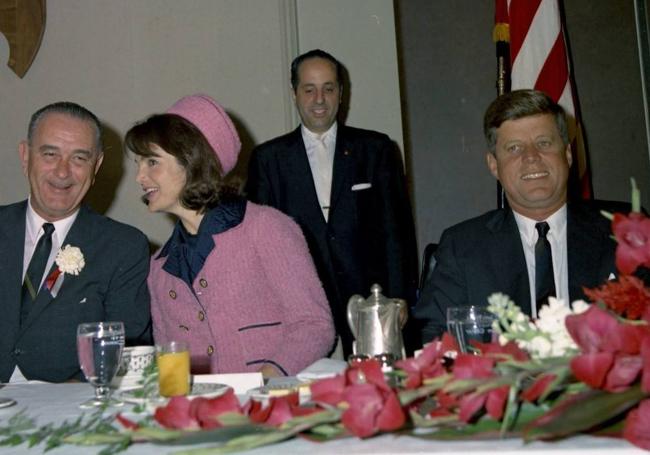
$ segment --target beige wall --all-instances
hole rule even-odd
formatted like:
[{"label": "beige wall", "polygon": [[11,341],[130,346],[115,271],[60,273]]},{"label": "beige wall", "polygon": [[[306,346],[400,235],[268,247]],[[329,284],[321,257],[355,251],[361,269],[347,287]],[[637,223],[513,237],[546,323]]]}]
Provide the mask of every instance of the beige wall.
[{"label": "beige wall", "polygon": [[183,0],[50,0],[47,4],[47,26],[40,51],[25,78],[20,80],[5,64],[9,55],[8,44],[0,37],[0,169],[0,205],[23,199],[29,190],[21,173],[16,149],[18,142],[25,137],[28,119],[32,112],[49,102],[66,99],[80,103],[94,111],[107,126],[107,155],[97,183],[89,196],[92,206],[114,218],[139,227],[157,244],[163,243],[171,231],[171,222],[163,214],[150,215],[139,201],[140,191],[134,181],[134,166],[122,153],[121,138],[132,123],[152,113],[162,111],[182,95],[201,92],[211,95],[223,104],[237,123],[244,147],[241,165],[236,172],[242,173],[251,146],[294,128],[296,119],[288,88],[288,64],[296,54],[317,46],[330,51],[346,65],[352,80],[351,105],[347,123],[386,132],[402,146],[402,131],[392,0]]}]

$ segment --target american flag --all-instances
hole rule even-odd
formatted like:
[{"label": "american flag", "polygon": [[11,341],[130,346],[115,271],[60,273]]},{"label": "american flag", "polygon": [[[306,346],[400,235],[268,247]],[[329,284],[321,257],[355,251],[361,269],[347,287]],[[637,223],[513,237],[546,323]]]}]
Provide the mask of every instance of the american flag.
[{"label": "american flag", "polygon": [[543,91],[564,108],[569,116],[569,132],[573,155],[574,186],[579,186],[573,191],[586,199],[591,198],[592,194],[587,155],[582,136],[575,94],[573,88],[568,56],[558,0],[496,0],[495,9],[495,19],[494,40],[498,42],[509,42],[510,54],[510,73],[511,89],[532,88]]}]

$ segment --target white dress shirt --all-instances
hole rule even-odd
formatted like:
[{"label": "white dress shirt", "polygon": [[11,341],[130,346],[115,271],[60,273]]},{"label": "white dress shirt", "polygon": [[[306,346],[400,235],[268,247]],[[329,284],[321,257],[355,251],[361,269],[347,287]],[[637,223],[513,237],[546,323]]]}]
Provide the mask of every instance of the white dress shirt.
[{"label": "white dress shirt", "polygon": [[[546,235],[551,247],[556,297],[569,305],[568,278],[568,264],[566,228],[567,224],[567,211],[566,204],[544,221],[548,222],[550,229]],[[539,221],[528,218],[513,211],[520,235],[525,256],[529,279],[531,302],[532,317],[537,318],[536,298],[535,291],[536,287],[535,278],[535,246],[539,236],[535,226]]]},{"label": "white dress shirt", "polygon": [[312,132],[302,125],[301,132],[312,174],[313,179],[319,202],[325,221],[329,220],[328,219],[330,203],[334,158],[336,144],[337,126],[336,121],[326,132],[319,135]]},{"label": "white dress shirt", "polygon": [[[23,280],[32,257],[37,243],[44,232],[42,225],[49,222],[38,215],[33,209],[31,205],[31,197],[26,212],[26,228],[24,246],[24,253],[22,278]],[[38,289],[42,286],[59,250],[61,248],[69,230],[74,222],[78,214],[78,210],[68,217],[57,221],[51,222],[55,229],[52,235],[52,247],[42,279]]]},{"label": "white dress shirt", "polygon": [[[22,279],[23,281],[37,243],[44,232],[42,225],[48,221],[39,216],[34,210],[31,205],[31,196],[27,205],[26,216],[24,247],[24,253]],[[45,280],[58,252],[63,245],[65,238],[76,218],[79,212],[78,209],[75,213],[64,219],[53,222],[55,229],[52,235],[52,247],[44,273],[38,288],[39,290]],[[26,379],[17,365],[9,382],[25,382]]]}]

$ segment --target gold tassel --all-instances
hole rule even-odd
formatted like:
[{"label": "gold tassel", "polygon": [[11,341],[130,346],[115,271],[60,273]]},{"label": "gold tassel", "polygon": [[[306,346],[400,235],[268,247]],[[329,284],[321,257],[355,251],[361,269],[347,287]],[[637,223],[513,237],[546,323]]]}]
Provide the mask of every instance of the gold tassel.
[{"label": "gold tassel", "polygon": [[494,25],[493,34],[493,42],[503,41],[508,42],[510,41],[509,28],[509,24],[505,23],[498,23]]}]

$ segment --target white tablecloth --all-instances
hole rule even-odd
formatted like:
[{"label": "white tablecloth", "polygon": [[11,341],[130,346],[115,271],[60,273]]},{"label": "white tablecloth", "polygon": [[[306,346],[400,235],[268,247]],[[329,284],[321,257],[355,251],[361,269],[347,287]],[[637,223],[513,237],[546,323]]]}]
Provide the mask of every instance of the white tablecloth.
[{"label": "white tablecloth", "polygon": [[[390,435],[383,435],[378,437],[363,440],[349,438],[321,443],[315,443],[300,438],[246,452],[254,455],[279,454],[386,454],[403,453],[434,454],[438,455],[468,453],[473,455],[503,453],[510,455],[523,453],[544,454],[598,455],[639,454],[646,453],[623,440],[582,436],[554,443],[537,442],[524,445],[520,439],[480,441],[429,441],[407,436],[397,437]],[[22,409],[27,409],[29,415],[37,418],[37,423],[61,422],[65,419],[75,419],[80,413],[78,405],[92,395],[91,385],[78,383],[76,384],[10,384],[0,389],[0,397],[11,397],[19,403],[11,408],[0,409],[0,420],[2,424],[12,415]],[[127,454],[157,454],[177,452],[181,447],[168,447],[149,444],[135,444],[128,449]],[[99,447],[64,446],[49,452],[55,455],[69,454],[76,455],[98,453]],[[0,447],[0,454],[27,454],[42,453],[43,445],[28,450],[26,444],[16,447]]]}]

